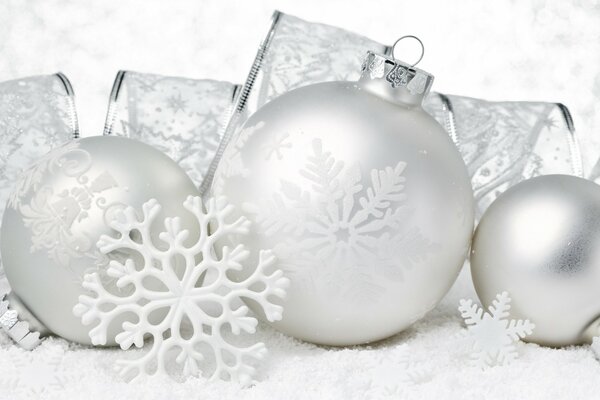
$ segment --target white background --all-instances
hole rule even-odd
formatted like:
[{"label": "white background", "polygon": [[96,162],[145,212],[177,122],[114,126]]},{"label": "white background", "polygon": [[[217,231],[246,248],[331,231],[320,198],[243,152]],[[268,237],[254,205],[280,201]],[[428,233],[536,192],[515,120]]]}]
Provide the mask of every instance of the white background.
[{"label": "white background", "polygon": [[404,34],[417,34],[426,44],[426,56],[420,66],[436,75],[435,90],[445,93],[472,96],[495,100],[540,100],[566,103],[574,115],[576,126],[585,139],[600,134],[600,2],[596,0],[552,1],[402,1],[398,0],[378,1],[249,1],[197,0],[143,1],[109,0],[92,2],[59,0],[34,1],[2,0],[0,4],[0,80],[59,71],[66,73],[73,83],[78,99],[83,136],[101,133],[108,95],[114,76],[120,68],[169,75],[243,82],[260,41],[266,31],[271,13],[276,8],[304,19],[336,25],[362,34],[385,44]]},{"label": "white background", "polygon": [[[0,80],[64,71],[74,85],[83,136],[101,134],[111,84],[118,69],[200,78],[208,78],[243,83],[258,46],[268,27],[270,15],[275,8],[308,20],[336,25],[389,44],[402,34],[417,34],[426,44],[426,55],[420,66],[436,75],[435,91],[498,100],[539,100],[565,103],[572,112],[584,146],[586,166],[599,157],[595,145],[600,129],[600,2],[596,0],[566,1],[403,1],[172,1],[99,1],[93,2],[0,0]],[[432,314],[412,330],[373,348],[330,350],[299,343],[262,326],[259,336],[272,350],[272,355],[261,371],[262,382],[253,389],[241,392],[227,384],[208,385],[200,379],[177,385],[168,380],[153,380],[142,386],[124,385],[109,368],[119,352],[80,350],[60,340],[48,341],[38,354],[61,353],[59,365],[48,373],[53,380],[56,374],[67,382],[57,392],[47,391],[47,396],[71,396],[128,398],[265,398],[366,398],[369,393],[377,399],[383,396],[417,398],[589,398],[600,394],[600,367],[587,348],[555,350],[523,345],[522,358],[515,366],[483,372],[463,367],[464,361],[453,356],[454,336],[461,330],[456,311],[458,297],[469,293],[468,278],[463,274],[461,282]],[[401,379],[385,366],[401,345],[408,344],[429,369],[440,367],[431,381],[399,391],[384,388]],[[6,341],[2,345],[5,358],[19,355]]]}]

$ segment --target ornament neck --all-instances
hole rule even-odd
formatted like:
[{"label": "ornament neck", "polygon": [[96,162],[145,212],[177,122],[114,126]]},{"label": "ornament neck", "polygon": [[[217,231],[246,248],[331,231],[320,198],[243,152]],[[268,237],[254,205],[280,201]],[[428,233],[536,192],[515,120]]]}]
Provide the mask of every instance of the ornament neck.
[{"label": "ornament neck", "polygon": [[431,88],[433,80],[433,76],[426,72],[404,63],[403,62],[370,52],[368,52],[362,67],[362,73],[359,81],[359,85],[366,90],[384,99],[397,104],[412,106],[420,106]]},{"label": "ornament neck", "polygon": [[383,80],[374,80],[361,77],[358,82],[359,86],[366,91],[390,102],[395,104],[409,106],[413,107],[422,105],[425,94],[413,94],[406,90],[391,87],[388,83]]}]

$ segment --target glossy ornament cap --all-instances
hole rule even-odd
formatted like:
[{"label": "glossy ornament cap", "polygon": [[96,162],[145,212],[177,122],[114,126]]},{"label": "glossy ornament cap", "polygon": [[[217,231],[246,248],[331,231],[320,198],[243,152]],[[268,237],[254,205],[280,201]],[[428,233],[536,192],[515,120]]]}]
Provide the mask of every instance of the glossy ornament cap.
[{"label": "glossy ornament cap", "polygon": [[422,42],[413,35],[404,36],[397,40],[392,47],[392,53],[399,42],[404,39],[411,38],[415,39],[421,45],[421,54],[418,60],[412,65],[394,58],[368,51],[362,66],[362,72],[359,81],[362,85],[366,89],[377,94],[381,97],[393,102],[398,103],[420,105],[425,97],[429,92],[433,84],[434,76],[428,72],[415,68],[415,65],[419,63],[423,57],[424,53],[424,48]]},{"label": "glossy ornament cap", "polygon": [[[212,189],[216,196],[224,195],[253,222],[248,240],[252,247],[273,249],[280,267],[291,281],[287,297],[282,303],[285,309],[282,320],[271,324],[279,330],[300,339],[320,344],[343,346],[373,342],[401,332],[435,307],[454,282],[464,262],[472,234],[474,203],[469,175],[459,151],[442,126],[422,109],[421,103],[431,86],[433,76],[409,64],[368,52],[359,81],[335,81],[303,86],[285,93],[267,103],[248,119],[225,149],[214,177]],[[250,298],[247,305],[256,309]]]}]

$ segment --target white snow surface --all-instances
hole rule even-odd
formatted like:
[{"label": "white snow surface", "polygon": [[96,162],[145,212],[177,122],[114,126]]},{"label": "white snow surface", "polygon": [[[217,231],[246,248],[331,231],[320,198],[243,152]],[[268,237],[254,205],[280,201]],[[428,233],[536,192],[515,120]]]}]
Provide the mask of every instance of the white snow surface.
[{"label": "white snow surface", "polygon": [[[273,8],[307,19],[341,26],[386,43],[403,34],[417,34],[426,44],[427,52],[420,66],[436,75],[435,91],[499,100],[535,100],[563,102],[570,108],[583,145],[585,165],[589,168],[598,156],[600,121],[600,2],[596,0],[564,1],[419,1],[313,1],[271,0],[262,2],[205,0],[71,2],[66,0],[25,1],[3,0],[0,4],[0,80],[64,71],[75,86],[83,136],[101,134],[111,83],[118,69],[243,82],[259,43],[267,29]],[[0,399],[387,399],[597,399],[600,392],[600,365],[589,346],[554,349],[521,343],[516,346],[520,357],[510,365],[482,370],[469,364],[469,350],[457,305],[460,298],[475,298],[467,264],[452,290],[434,311],[406,331],[377,344],[347,348],[328,348],[300,342],[261,324],[255,339],[266,343],[271,353],[259,367],[258,384],[245,390],[231,383],[192,378],[180,383],[167,377],[152,377],[134,385],[123,382],[112,368],[116,359],[125,356],[120,350],[84,348],[52,337],[30,354],[15,347],[5,335],[0,333]]]}]

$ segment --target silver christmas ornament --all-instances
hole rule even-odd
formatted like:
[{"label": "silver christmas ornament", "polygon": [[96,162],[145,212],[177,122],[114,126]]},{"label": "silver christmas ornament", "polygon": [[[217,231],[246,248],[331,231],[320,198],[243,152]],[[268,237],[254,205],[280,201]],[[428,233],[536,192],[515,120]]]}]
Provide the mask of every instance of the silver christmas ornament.
[{"label": "silver christmas ornament", "polygon": [[356,82],[339,81],[306,86],[278,97],[251,116],[227,147],[215,175],[212,191],[217,195],[225,195],[252,220],[251,247],[273,249],[283,270],[291,281],[282,321],[272,324],[281,331],[304,340],[327,345],[349,345],[370,342],[390,336],[406,328],[434,307],[452,285],[464,261],[472,235],[474,202],[469,177],[460,154],[443,128],[420,107],[432,84],[433,76],[400,61],[368,52],[360,80]]},{"label": "silver christmas ornament", "polygon": [[[35,341],[35,331],[43,334],[52,333],[80,343],[90,344],[89,331],[73,313],[73,307],[77,304],[79,296],[85,292],[82,286],[83,275],[91,271],[103,271],[110,259],[123,259],[137,255],[115,253],[101,254],[96,245],[101,235],[114,233],[107,223],[128,205],[140,210],[142,204],[154,197],[162,206],[161,217],[178,215],[187,196],[198,194],[195,185],[181,168],[167,156],[150,146],[134,140],[118,137],[103,136],[74,140],[52,151],[23,173],[9,199],[0,230],[2,262],[12,290],[7,303],[0,307],[2,325],[17,342],[29,336],[22,344],[30,348],[29,341]],[[190,237],[197,236],[198,226],[184,219],[183,227],[190,230]],[[113,326],[109,331],[107,344],[114,344],[114,335],[121,326]],[[155,236],[165,228],[157,226]]]},{"label": "silver christmas ornament", "polygon": [[528,319],[535,323],[533,334],[525,339],[542,345],[561,346],[591,342],[592,337],[600,334],[600,299],[598,292],[600,285],[600,186],[591,181],[572,176],[560,175],[548,175],[524,181],[506,191],[485,212],[477,228],[472,245],[471,268],[474,285],[481,302],[486,306],[490,305],[497,293],[507,291],[512,299],[511,317],[518,319]]}]

